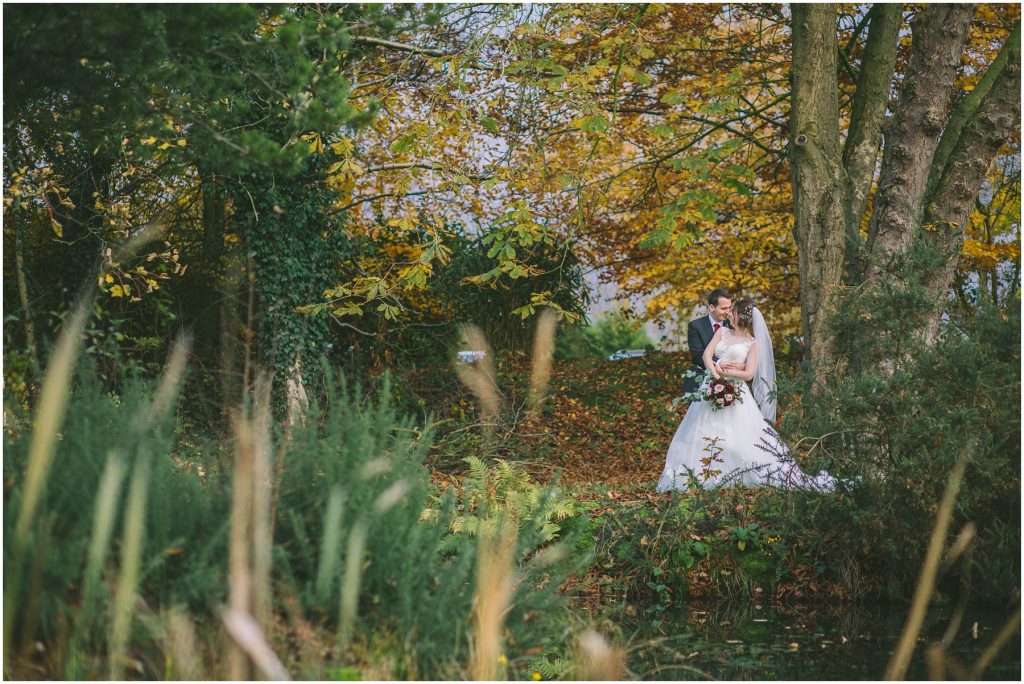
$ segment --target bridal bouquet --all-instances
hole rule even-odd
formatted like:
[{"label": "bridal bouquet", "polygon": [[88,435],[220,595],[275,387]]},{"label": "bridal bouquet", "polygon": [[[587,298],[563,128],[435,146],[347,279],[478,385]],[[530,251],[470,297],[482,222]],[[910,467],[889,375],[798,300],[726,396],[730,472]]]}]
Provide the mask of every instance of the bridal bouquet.
[{"label": "bridal bouquet", "polygon": [[740,393],[740,381],[724,378],[716,379],[712,376],[710,371],[700,372],[691,370],[684,373],[681,377],[692,379],[698,382],[699,386],[695,391],[684,394],[673,402],[673,406],[680,401],[694,402],[699,401],[707,401],[715,412],[738,402],[742,404],[742,397]]},{"label": "bridal bouquet", "polygon": [[712,410],[720,410],[742,400],[738,383],[723,377],[718,379],[710,378],[707,386],[703,388],[703,399],[709,403]]}]

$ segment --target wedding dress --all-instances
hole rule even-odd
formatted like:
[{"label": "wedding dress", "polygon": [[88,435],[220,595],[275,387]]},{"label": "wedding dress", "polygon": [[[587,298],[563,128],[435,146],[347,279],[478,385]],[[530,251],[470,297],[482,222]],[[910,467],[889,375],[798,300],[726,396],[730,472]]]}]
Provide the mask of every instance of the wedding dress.
[{"label": "wedding dress", "polygon": [[[669,446],[665,466],[656,491],[686,490],[695,484],[710,487],[737,484],[832,491],[835,486],[835,479],[823,471],[816,476],[806,475],[794,461],[785,443],[765,418],[775,416],[774,381],[774,363],[771,350],[771,341],[759,312],[755,308],[755,338],[742,339],[733,331],[725,328],[714,352],[721,363],[732,362],[744,364],[751,347],[756,344],[764,349],[765,369],[759,357],[753,383],[757,389],[753,395],[747,383],[731,378],[731,382],[740,386],[740,401],[716,411],[707,401],[694,401],[689,407]],[[759,389],[768,384],[771,389]]]}]

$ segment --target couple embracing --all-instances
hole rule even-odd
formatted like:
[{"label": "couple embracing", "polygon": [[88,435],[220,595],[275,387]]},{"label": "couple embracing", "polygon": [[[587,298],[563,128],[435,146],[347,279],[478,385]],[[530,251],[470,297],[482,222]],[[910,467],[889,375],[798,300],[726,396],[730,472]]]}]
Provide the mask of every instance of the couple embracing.
[{"label": "couple embracing", "polygon": [[[751,299],[742,299],[734,304],[728,292],[717,288],[708,295],[708,314],[690,322],[688,330],[688,341],[694,365],[684,383],[684,394],[693,399],[669,446],[664,470],[657,487],[658,492],[688,489],[696,483],[711,487],[736,484],[812,489],[829,492],[835,485],[835,479],[823,471],[814,477],[803,473],[793,459],[788,448],[772,425],[776,416],[776,378],[772,340],[762,315]],[[725,406],[699,397],[729,385],[737,390]]]}]

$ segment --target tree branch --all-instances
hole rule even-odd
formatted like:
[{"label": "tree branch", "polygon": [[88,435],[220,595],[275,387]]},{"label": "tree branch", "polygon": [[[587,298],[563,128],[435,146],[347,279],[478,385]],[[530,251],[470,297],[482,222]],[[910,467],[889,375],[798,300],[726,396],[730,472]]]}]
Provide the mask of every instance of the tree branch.
[{"label": "tree branch", "polygon": [[928,175],[942,130],[947,123],[954,90],[954,80],[961,63],[962,45],[974,12],[974,5],[946,4],[930,4],[911,24],[913,35],[912,51],[902,83],[899,103],[887,132],[882,167],[869,230],[869,250],[874,258],[868,266],[868,278],[873,279],[887,268],[890,257],[906,250],[919,223]]},{"label": "tree branch", "polygon": [[[947,291],[951,283],[964,241],[964,225],[991,163],[1001,147],[1009,140],[1015,128],[1019,125],[1021,111],[1020,32],[1015,29],[1003,50],[1007,58],[1005,66],[961,132],[935,189],[933,198],[926,208],[922,227],[925,241],[946,257],[946,263],[925,276],[925,282],[930,292],[939,297]],[[937,318],[928,332],[932,334],[937,326]]]},{"label": "tree branch", "polygon": [[961,132],[980,107],[982,101],[988,94],[1008,63],[1008,53],[1015,49],[1019,51],[1021,23],[1017,21],[1014,26],[1003,47],[977,86],[963,98],[952,114],[944,131],[931,166],[925,193],[925,203],[930,202],[951,155],[958,143]]}]

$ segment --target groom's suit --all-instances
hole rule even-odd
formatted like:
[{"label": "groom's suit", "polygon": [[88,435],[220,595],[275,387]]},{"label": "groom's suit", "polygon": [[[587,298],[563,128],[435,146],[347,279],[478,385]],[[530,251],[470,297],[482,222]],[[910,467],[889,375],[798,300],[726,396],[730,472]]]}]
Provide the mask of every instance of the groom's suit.
[{"label": "groom's suit", "polygon": [[[703,355],[715,332],[714,328],[709,315],[705,315],[691,321],[688,326],[688,344],[693,364],[689,369],[703,374],[706,370],[703,360]],[[695,391],[699,388],[699,379],[685,378],[683,385],[683,393],[689,393]],[[720,324],[725,327],[730,327],[727,320]]]}]

